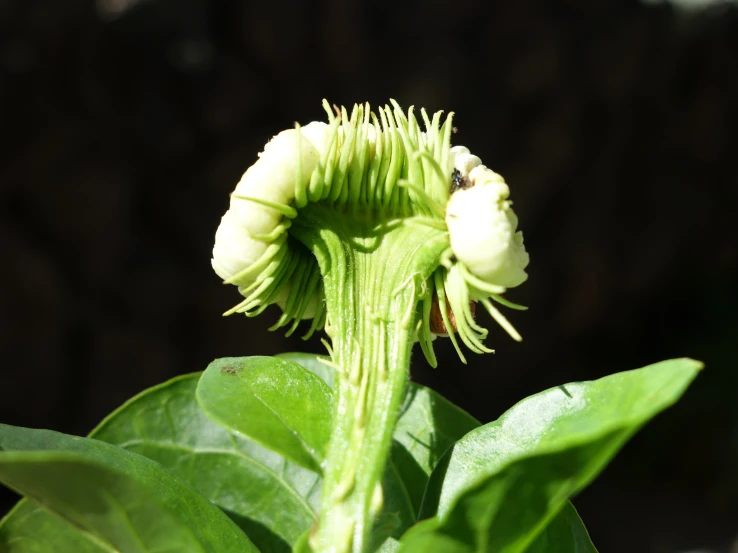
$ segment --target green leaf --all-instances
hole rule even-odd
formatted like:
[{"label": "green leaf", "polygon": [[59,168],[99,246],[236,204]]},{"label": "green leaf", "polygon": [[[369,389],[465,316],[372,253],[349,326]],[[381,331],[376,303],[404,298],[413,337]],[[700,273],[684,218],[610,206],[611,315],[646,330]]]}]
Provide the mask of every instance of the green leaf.
[{"label": "green leaf", "polygon": [[[313,524],[320,491],[320,479],[316,474],[292,463],[238,434],[216,425],[201,410],[195,399],[195,392],[200,373],[179,377],[139,394],[109,416],[90,436],[118,445],[161,463],[172,473],[186,481],[206,498],[217,505],[241,527],[262,553],[284,553],[291,550],[301,533],[309,530]],[[65,549],[56,549],[53,545],[61,539],[80,540],[77,529],[23,499],[20,504],[0,525],[0,552],[4,543],[38,541],[46,544],[46,548],[17,549],[18,553],[55,553],[59,551],[88,551],[71,546]],[[29,511],[36,511],[33,517],[27,518]],[[50,525],[58,519],[60,524]]]},{"label": "green leaf", "polygon": [[10,487],[34,499],[48,509],[95,536],[105,546],[126,553],[180,552],[195,553],[230,551],[258,551],[241,530],[217,508],[153,461],[103,442],[87,438],[79,438],[44,430],[34,430],[0,425],[0,480]]},{"label": "green leaf", "polygon": [[[598,553],[591,541],[584,525],[572,504],[567,501],[564,507],[535,539],[533,543],[524,551],[527,553]],[[400,542],[394,541],[392,552],[399,551],[403,553],[423,553],[429,551],[444,553],[473,553],[477,551],[482,551],[486,549],[473,549],[471,545],[440,532],[430,532],[426,531],[414,536],[412,540],[407,538]],[[383,553],[382,549],[377,553]]]},{"label": "green leaf", "polygon": [[575,508],[570,502],[566,502],[564,507],[540,534],[536,538],[534,542],[526,549],[526,553],[597,553],[596,549],[592,543],[588,533]]},{"label": "green leaf", "polygon": [[200,409],[195,396],[200,373],[179,377],[146,391],[129,401],[107,418],[92,434],[97,439],[116,444],[161,463],[172,473],[186,481],[206,498],[217,505],[241,527],[263,553],[290,551],[301,534],[312,528],[319,499],[321,482],[318,475],[293,463],[236,432],[227,430],[210,420]]},{"label": "green leaf", "polygon": [[297,364],[308,370],[320,378],[333,390],[335,379],[335,369],[320,360],[321,359],[328,361],[329,357],[315,354],[299,352],[289,352],[275,355],[276,358],[287,360]]},{"label": "green leaf", "polygon": [[27,499],[22,499],[0,523],[0,552],[5,553],[116,553],[115,549],[99,540],[92,535],[76,527],[58,516],[54,515],[34,501]]},{"label": "green leaf", "polygon": [[227,428],[237,431],[300,465],[320,474],[322,462],[330,435],[332,412],[332,394],[330,389],[322,380],[293,362],[271,357],[221,358],[210,364],[203,374],[197,389],[197,399],[201,407],[210,418]]},{"label": "green leaf", "polygon": [[421,518],[433,517],[414,526],[402,540],[402,551],[415,552],[429,539],[439,539],[448,545],[449,550],[503,553],[518,553],[524,551],[553,518],[567,505],[567,498],[581,489],[595,477],[633,433],[651,418],[674,403],[682,394],[701,368],[701,363],[687,359],[678,359],[607,377],[591,382],[575,383],[557,387],[523,400],[496,421],[469,433],[446,454],[431,475],[421,511]]}]

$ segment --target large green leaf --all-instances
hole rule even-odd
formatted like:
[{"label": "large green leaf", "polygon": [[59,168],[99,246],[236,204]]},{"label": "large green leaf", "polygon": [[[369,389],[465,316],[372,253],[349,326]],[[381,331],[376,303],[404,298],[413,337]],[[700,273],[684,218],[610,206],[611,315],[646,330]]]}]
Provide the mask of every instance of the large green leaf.
[{"label": "large green leaf", "polygon": [[567,499],[592,480],[633,433],[652,417],[675,402],[682,394],[701,368],[701,363],[687,359],[678,359],[607,377],[591,382],[575,383],[557,387],[523,400],[496,421],[471,432],[456,444],[441,460],[431,476],[421,510],[421,518],[434,517],[415,526],[402,540],[402,551],[415,552],[434,539],[449,546],[448,551],[465,550],[478,552],[517,553],[524,551],[553,518],[567,505]]},{"label": "large green leaf", "polygon": [[203,374],[197,388],[197,399],[201,407],[210,418],[227,428],[237,431],[300,465],[319,473],[330,435],[333,401],[330,388],[318,377],[293,362],[272,357],[222,358],[211,363]]},{"label": "large green leaf", "polygon": [[[300,535],[312,526],[320,490],[320,479],[316,474],[287,461],[282,457],[237,434],[214,424],[200,409],[195,399],[195,392],[200,373],[179,377],[150,389],[133,398],[107,418],[90,436],[115,444],[159,462],[225,511],[247,534],[262,552],[283,553],[289,551]],[[0,525],[0,553],[5,542],[22,543],[39,542],[46,547],[10,549],[14,552],[55,553],[62,551],[87,553],[87,549],[75,547],[55,548],[60,539],[84,543],[76,529],[25,499]]]},{"label": "large green leaf", "polygon": [[313,472],[291,463],[278,454],[264,448],[251,440],[217,425],[204,414],[197,403],[195,393],[200,377],[199,373],[179,377],[136,396],[107,418],[92,434],[95,438],[118,445],[157,461],[198,490],[201,494],[224,510],[249,536],[263,553],[289,551],[301,534],[313,525],[320,492],[320,477]]},{"label": "large green leaf", "polygon": [[97,440],[69,436],[45,430],[34,430],[0,425],[0,481],[23,494],[33,498],[43,506],[91,534],[106,546],[125,553],[199,553],[229,551],[258,551],[242,531],[221,511],[180,480],[149,459]]}]

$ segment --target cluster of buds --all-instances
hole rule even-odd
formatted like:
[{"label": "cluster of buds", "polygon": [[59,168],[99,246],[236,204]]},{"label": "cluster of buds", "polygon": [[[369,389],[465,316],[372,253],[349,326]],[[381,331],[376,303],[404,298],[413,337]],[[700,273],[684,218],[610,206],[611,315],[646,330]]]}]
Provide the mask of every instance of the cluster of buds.
[{"label": "cluster of buds", "polygon": [[290,227],[307,205],[317,203],[385,220],[400,219],[408,224],[427,225],[444,231],[449,242],[434,271],[419,290],[418,300],[422,315],[416,337],[431,364],[435,364],[431,341],[438,334],[448,334],[463,361],[455,335],[473,351],[480,353],[492,351],[482,343],[488,332],[474,321],[473,306],[478,301],[511,336],[519,341],[520,337],[494,304],[520,308],[501,297],[505,291],[524,282],[529,259],[509,198],[509,188],[502,177],[485,166],[463,146],[450,147],[452,113],[442,123],[440,111],[431,119],[421,110],[425,126],[422,130],[411,109],[407,115],[396,104],[379,109],[377,116],[366,106],[355,106],[350,116],[344,108],[334,113],[324,101],[329,123],[315,122],[281,132],[266,145],[258,160],[248,169],[232,193],[230,207],[218,227],[212,261],[214,270],[226,283],[235,284],[245,299],[228,313],[241,312],[251,316],[261,313],[269,304],[278,304],[284,312],[273,328],[291,325],[287,333],[292,333],[301,319],[314,319],[306,337],[326,324],[324,294],[319,267],[310,251],[290,234]]}]

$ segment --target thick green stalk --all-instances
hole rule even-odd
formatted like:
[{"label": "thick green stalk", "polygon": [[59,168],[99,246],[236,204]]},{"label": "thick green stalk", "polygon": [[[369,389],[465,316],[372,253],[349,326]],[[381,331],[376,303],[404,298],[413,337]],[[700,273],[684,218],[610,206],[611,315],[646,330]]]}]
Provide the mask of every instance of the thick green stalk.
[{"label": "thick green stalk", "polygon": [[405,218],[393,218],[391,214],[344,211],[315,204],[305,208],[295,222],[291,234],[312,250],[318,260],[323,278],[328,316],[327,330],[332,342],[332,360],[337,370],[337,398],[331,439],[325,464],[320,519],[309,543],[316,552],[345,553],[363,553],[367,547],[372,524],[382,507],[381,477],[389,454],[393,430],[396,423],[408,378],[411,350],[419,318],[418,301],[427,291],[426,282],[448,242],[440,230],[408,225]]}]

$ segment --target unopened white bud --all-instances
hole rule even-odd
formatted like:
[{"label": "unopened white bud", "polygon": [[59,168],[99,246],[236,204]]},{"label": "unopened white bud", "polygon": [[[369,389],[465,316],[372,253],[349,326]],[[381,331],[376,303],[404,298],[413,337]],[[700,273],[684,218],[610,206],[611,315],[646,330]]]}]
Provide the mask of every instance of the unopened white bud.
[{"label": "unopened white bud", "polygon": [[465,190],[458,190],[451,195],[446,210],[446,221],[453,253],[473,274],[487,282],[509,288],[518,286],[528,278],[525,269],[529,262],[529,256],[524,248],[522,232],[517,231],[518,220],[508,200],[509,189],[500,176],[483,166],[479,166],[470,172],[471,187]]},{"label": "unopened white bud", "polygon": [[[294,202],[296,186],[307,186],[312,172],[320,159],[320,153],[308,136],[295,129],[289,129],[278,134],[266,145],[257,162],[246,171],[232,194],[230,208],[225,214],[217,231],[213,252],[212,265],[216,273],[225,280],[242,272],[257,261],[265,253],[269,243],[256,237],[272,233],[281,222],[283,215],[277,210],[244,198],[255,199],[288,206]],[[310,123],[308,135],[316,140],[324,140],[320,134],[329,126],[321,123]],[[296,183],[297,163],[301,163],[302,182]],[[234,284],[248,285],[251,281],[245,280]],[[298,142],[300,146],[300,156],[298,156]]]}]

